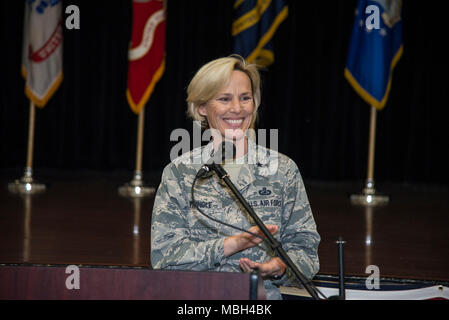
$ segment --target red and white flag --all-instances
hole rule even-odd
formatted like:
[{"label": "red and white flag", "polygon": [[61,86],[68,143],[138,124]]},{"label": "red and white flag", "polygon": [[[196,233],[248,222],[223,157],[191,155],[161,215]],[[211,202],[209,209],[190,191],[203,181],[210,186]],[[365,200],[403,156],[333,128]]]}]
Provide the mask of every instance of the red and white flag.
[{"label": "red and white flag", "polygon": [[154,89],[155,85],[163,75],[165,66],[165,33],[166,27],[163,0],[133,0],[133,19],[131,43],[128,56],[129,63],[128,68],[128,79],[126,95],[131,109],[138,115],[150,97]]},{"label": "red and white flag", "polygon": [[51,1],[41,1],[25,0],[25,7],[24,32],[22,55],[22,74],[26,80],[25,91],[28,98],[34,102],[36,106],[41,107],[45,106],[62,81],[63,75],[62,59],[63,55],[62,1],[55,0]]}]

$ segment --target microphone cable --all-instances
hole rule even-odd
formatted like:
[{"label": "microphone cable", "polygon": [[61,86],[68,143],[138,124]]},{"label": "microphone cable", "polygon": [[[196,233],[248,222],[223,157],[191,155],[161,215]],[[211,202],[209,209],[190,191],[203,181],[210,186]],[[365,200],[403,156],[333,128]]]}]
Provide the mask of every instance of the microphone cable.
[{"label": "microphone cable", "polygon": [[196,183],[198,179],[198,176],[195,176],[194,180],[192,184],[191,193],[192,205],[205,217],[213,221],[226,226],[237,230],[243,232],[245,232],[264,241],[267,241],[267,239],[259,235],[244,229],[227,223],[212,217],[208,215],[201,209],[197,206],[194,196],[194,190]]}]

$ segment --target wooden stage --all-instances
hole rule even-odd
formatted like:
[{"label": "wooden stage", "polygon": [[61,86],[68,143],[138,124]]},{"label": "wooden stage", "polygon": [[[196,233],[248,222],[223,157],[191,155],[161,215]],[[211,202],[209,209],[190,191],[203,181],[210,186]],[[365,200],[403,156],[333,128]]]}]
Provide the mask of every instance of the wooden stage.
[{"label": "wooden stage", "polygon": [[[135,200],[118,196],[118,187],[131,179],[131,174],[41,172],[36,177],[47,184],[47,192],[30,196],[11,195],[7,189],[7,183],[19,177],[17,171],[13,173],[2,171],[0,175],[0,263],[71,264],[123,266],[150,266],[150,223],[154,196]],[[338,275],[337,240],[340,235],[347,242],[344,246],[346,276],[367,277],[365,270],[368,265],[378,265],[381,278],[421,280],[438,283],[449,283],[449,188],[386,184],[376,186],[384,193],[390,196],[390,204],[380,207],[367,207],[350,205],[349,194],[362,190],[362,182],[352,183],[323,183],[306,181],[307,190],[318,229],[322,239],[319,249],[321,267],[318,275]],[[144,176],[144,180],[157,187],[160,177],[158,173]]]}]

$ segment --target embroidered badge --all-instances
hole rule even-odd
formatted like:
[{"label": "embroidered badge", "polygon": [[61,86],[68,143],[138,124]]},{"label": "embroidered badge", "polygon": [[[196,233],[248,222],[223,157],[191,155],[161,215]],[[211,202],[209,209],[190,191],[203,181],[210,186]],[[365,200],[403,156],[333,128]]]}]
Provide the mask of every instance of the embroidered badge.
[{"label": "embroidered badge", "polygon": [[264,195],[266,196],[271,194],[272,192],[265,187],[263,187],[260,191],[259,189],[259,193],[260,195]]}]

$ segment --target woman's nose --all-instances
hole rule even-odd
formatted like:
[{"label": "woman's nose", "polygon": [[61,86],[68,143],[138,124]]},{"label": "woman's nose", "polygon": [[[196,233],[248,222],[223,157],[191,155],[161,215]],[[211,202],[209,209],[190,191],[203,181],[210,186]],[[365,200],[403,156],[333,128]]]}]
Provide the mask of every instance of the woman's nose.
[{"label": "woman's nose", "polygon": [[233,99],[231,103],[231,106],[230,111],[236,113],[240,113],[241,109],[241,105],[239,99]]}]

